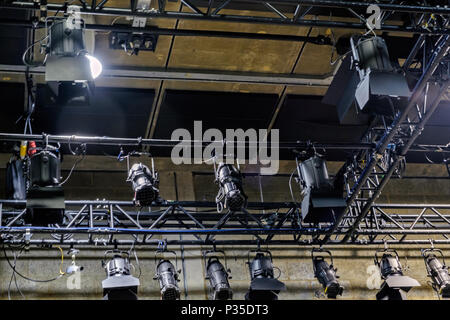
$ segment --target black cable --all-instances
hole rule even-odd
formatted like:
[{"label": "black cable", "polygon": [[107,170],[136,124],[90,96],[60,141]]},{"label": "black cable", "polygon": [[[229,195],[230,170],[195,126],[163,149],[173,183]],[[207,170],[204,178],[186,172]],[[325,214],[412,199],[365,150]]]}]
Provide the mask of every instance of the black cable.
[{"label": "black cable", "polygon": [[2,248],[6,259],[9,265],[16,274],[25,279],[29,281],[36,282],[51,282],[56,280],[63,276],[62,275],[58,275],[57,277],[50,279],[46,280],[42,280],[32,279],[25,276],[20,273],[16,270],[15,266],[12,265],[8,257],[6,251],[4,243]]}]

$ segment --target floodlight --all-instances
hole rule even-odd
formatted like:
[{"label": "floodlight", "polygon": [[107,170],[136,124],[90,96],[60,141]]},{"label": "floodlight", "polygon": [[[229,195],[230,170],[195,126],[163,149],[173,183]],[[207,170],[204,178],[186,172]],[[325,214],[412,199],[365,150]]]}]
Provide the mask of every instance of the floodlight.
[{"label": "floodlight", "polygon": [[249,251],[248,262],[251,281],[249,290],[245,296],[245,300],[278,300],[278,292],[286,290],[285,284],[277,279],[274,278],[274,268],[272,262],[272,254],[268,251],[257,250],[254,259],[250,262],[250,253]]},{"label": "floodlight", "polygon": [[159,184],[158,173],[154,169],[150,170],[147,166],[141,163],[135,163],[130,169],[127,181],[132,181],[132,187],[135,193],[134,197],[134,201],[137,206],[149,206],[158,198],[159,194]]},{"label": "floodlight", "polygon": [[[394,250],[388,249],[376,250],[374,262],[379,267],[382,279],[385,280],[376,296],[377,300],[406,300],[407,298],[406,293],[413,287],[420,286],[419,282],[412,278],[403,275],[403,271],[399,259],[398,253]],[[379,261],[378,257],[378,252],[383,252],[383,255]]]},{"label": "floodlight", "polygon": [[131,275],[131,265],[129,261],[129,256],[127,252],[123,252],[116,250],[111,251],[107,251],[105,255],[112,253],[113,257],[106,263],[102,259],[102,266],[106,269],[107,279],[102,281],[104,300],[137,300],[137,290],[140,283],[139,279],[136,278]]},{"label": "floodlight", "polygon": [[85,28],[84,21],[72,15],[66,17],[54,17],[53,22],[49,28],[47,49],[45,80],[48,82],[53,81],[66,81],[70,82],[75,81],[91,81],[98,77],[102,70],[102,66],[99,60],[88,54],[85,45],[85,41],[84,32]]},{"label": "floodlight", "polygon": [[[160,258],[158,263],[156,265],[156,273],[154,279],[159,281],[160,288],[161,292],[161,300],[176,300],[180,299],[180,291],[178,286],[179,276],[179,272],[169,259]],[[175,251],[169,251],[165,250],[163,251],[157,251],[155,254],[155,262],[158,254],[171,253],[175,255],[176,264],[177,266],[177,260]]]},{"label": "floodlight", "polygon": [[29,161],[30,182],[30,186],[27,191],[27,201],[26,205],[27,211],[25,217],[25,222],[40,226],[44,225],[62,223],[63,221],[65,208],[63,188],[60,186],[61,174],[59,153],[56,149],[52,151],[49,150],[50,146],[47,146],[46,148],[32,155]]},{"label": "floodlight", "polygon": [[[324,289],[324,293],[326,294],[328,298],[336,298],[337,295],[342,295],[344,289],[339,283],[337,279],[339,278],[336,273],[338,268],[334,268],[332,255],[330,251],[319,249],[313,249],[311,254],[312,256],[314,275],[322,285]],[[314,252],[319,252],[326,253],[330,256],[331,262],[330,266],[326,261],[324,255],[315,255]]]},{"label": "floodlight", "polygon": [[[441,250],[432,248],[433,249],[428,249],[422,250],[422,253],[427,271],[427,275],[432,279],[433,283],[433,287],[440,296],[441,294],[443,298],[450,298],[450,277],[449,273],[448,268],[445,263],[445,259]],[[442,259],[442,263],[438,258],[438,254]]]},{"label": "floodlight", "polygon": [[334,222],[342,215],[346,207],[346,203],[343,197],[343,193],[342,186],[335,186],[332,179],[329,178],[326,162],[320,155],[315,155],[297,165],[299,181],[304,196],[301,207],[302,218],[304,222],[311,223]]},{"label": "floodlight", "polygon": [[221,162],[218,167],[216,171],[216,181],[219,185],[219,191],[216,197],[216,202],[218,207],[219,213],[224,208],[228,209],[232,211],[238,211],[246,207],[247,203],[247,197],[243,190],[242,181],[242,176],[240,170],[230,164],[226,164]]},{"label": "floodlight", "polygon": [[[231,278],[230,274],[230,270],[226,266],[226,258],[224,252],[219,250],[212,251],[206,251],[204,254],[206,277],[209,281],[210,300],[225,300],[232,299],[233,294],[228,280]],[[217,255],[218,253],[222,253],[224,258],[225,266],[222,264]],[[208,254],[215,254],[215,255],[208,258]]]},{"label": "floodlight", "polygon": [[358,71],[360,79],[356,89],[355,96],[358,107],[362,112],[386,115],[392,115],[393,111],[391,106],[385,99],[385,97],[406,98],[411,95],[405,76],[397,71],[391,62],[386,44],[383,38],[376,36],[372,37],[351,37],[350,41],[352,52],[353,60]]}]

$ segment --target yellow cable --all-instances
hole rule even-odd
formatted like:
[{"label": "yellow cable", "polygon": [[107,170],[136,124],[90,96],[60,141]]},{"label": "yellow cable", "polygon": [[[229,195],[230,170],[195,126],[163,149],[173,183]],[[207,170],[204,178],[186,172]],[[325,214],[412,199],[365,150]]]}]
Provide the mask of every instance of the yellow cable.
[{"label": "yellow cable", "polygon": [[59,249],[61,253],[61,260],[60,269],[60,273],[61,275],[65,275],[65,272],[62,271],[63,262],[64,256],[62,248],[59,246],[54,246]]}]

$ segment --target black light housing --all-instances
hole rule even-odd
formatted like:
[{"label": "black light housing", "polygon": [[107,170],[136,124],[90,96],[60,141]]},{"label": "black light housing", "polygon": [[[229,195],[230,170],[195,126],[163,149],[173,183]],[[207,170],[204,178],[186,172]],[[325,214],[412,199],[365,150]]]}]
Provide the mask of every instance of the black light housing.
[{"label": "black light housing", "polygon": [[405,76],[397,71],[393,65],[389,56],[387,46],[383,38],[376,36],[371,37],[351,37],[350,41],[354,63],[359,74],[360,79],[355,92],[355,96],[357,104],[360,110],[365,113],[371,113],[385,115],[393,115],[392,107],[385,101],[385,97],[408,98],[411,94]]},{"label": "black light housing", "polygon": [[[155,275],[154,280],[158,280],[160,287],[162,300],[176,300],[180,299],[180,291],[178,286],[179,276],[178,272],[179,272],[169,259],[160,258],[156,265],[156,271]],[[171,251],[163,251],[167,253],[172,253],[176,256],[175,252]],[[156,261],[156,256],[158,253],[162,254],[163,252],[157,252],[155,255],[155,263]]]},{"label": "black light housing", "polygon": [[[231,278],[230,271],[226,266],[226,258],[224,252],[219,250],[215,250],[213,251],[208,251],[204,252],[203,256],[205,261],[206,279],[209,280],[209,296],[211,300],[227,300],[232,299],[233,293],[228,280]],[[225,268],[216,254],[223,253],[224,263],[225,261]],[[211,254],[215,255],[207,257]]]},{"label": "black light housing", "polygon": [[[313,249],[311,253],[312,257],[313,265],[314,275],[322,285],[324,289],[324,293],[326,294],[328,298],[336,299],[337,295],[342,295],[344,289],[339,283],[337,279],[339,278],[336,273],[338,268],[334,268],[333,259],[331,252],[326,250],[318,249]],[[328,254],[331,260],[331,264],[328,264],[325,259],[324,255],[314,255],[318,252]]]},{"label": "black light housing", "polygon": [[111,252],[114,256],[107,262],[102,261],[102,266],[106,269],[107,279],[102,281],[104,300],[137,300],[137,290],[140,283],[139,279],[132,276],[130,270],[130,264],[127,252],[123,252],[115,250],[113,251],[106,251],[105,256]]},{"label": "black light housing", "polygon": [[315,155],[297,165],[298,176],[300,185],[302,189],[303,198],[301,206],[301,211],[303,222],[308,223],[317,223],[334,222],[342,215],[346,207],[346,203],[343,196],[343,187],[335,185],[332,179],[329,178],[326,162],[320,155]]},{"label": "black light housing", "polygon": [[27,211],[24,217],[26,223],[39,226],[51,224],[58,224],[63,222],[65,209],[64,196],[64,189],[60,186],[61,178],[60,159],[59,152],[50,151],[48,145],[47,148],[38,152],[31,156],[29,164],[29,174],[30,186],[27,191],[27,201],[26,205]]},{"label": "black light housing", "polygon": [[223,207],[232,211],[238,211],[246,207],[247,203],[247,197],[243,190],[242,181],[242,175],[239,169],[230,164],[226,164],[221,162],[218,166],[216,173],[216,181],[219,185],[219,191],[216,197],[216,202],[220,212]]},{"label": "black light housing", "polygon": [[[450,277],[448,269],[445,262],[444,256],[441,250],[432,248],[430,249],[422,249],[422,253],[427,271],[427,275],[432,279],[433,283],[433,287],[438,294],[445,298],[450,298]],[[442,258],[442,264],[438,257]]]},{"label": "black light housing", "polygon": [[148,206],[158,199],[159,195],[159,182],[158,173],[153,169],[152,171],[145,165],[141,163],[135,163],[129,171],[128,179],[126,180],[132,182],[132,187],[135,193],[134,197],[134,201],[137,206]]},{"label": "black light housing", "polygon": [[245,300],[278,300],[278,295],[280,291],[286,290],[285,284],[277,279],[274,278],[274,268],[272,262],[272,254],[268,251],[257,250],[254,259],[250,262],[250,253],[249,251],[248,262],[251,281],[249,290],[245,296]]},{"label": "black light housing", "polygon": [[[398,254],[395,250],[389,249],[377,250],[374,261],[380,270],[381,277],[384,281],[379,292],[376,295],[377,300],[407,300],[406,292],[409,292],[412,287],[420,286],[419,282],[412,278],[403,275],[402,267],[400,263]],[[383,255],[380,260],[378,257],[378,252],[383,252]]]}]

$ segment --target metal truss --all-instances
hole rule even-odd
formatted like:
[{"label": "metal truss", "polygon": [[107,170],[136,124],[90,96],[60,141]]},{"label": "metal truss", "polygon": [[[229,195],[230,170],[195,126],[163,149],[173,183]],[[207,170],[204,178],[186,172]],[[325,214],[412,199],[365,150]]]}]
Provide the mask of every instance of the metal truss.
[{"label": "metal truss", "polygon": [[[448,29],[440,22],[440,17],[448,17],[450,10],[443,0],[443,6],[430,6],[425,2],[414,5],[407,5],[395,0],[391,1],[338,1],[328,0],[324,1],[308,0],[274,0],[270,1],[260,0],[219,0],[198,1],[182,0],[182,4],[191,10],[190,12],[166,11],[166,0],[158,0],[158,8],[144,11],[139,10],[138,0],[131,0],[129,8],[122,8],[106,7],[107,0],[98,1],[92,0],[89,5],[85,0],[80,0],[82,14],[117,16],[130,16],[150,18],[159,18],[183,20],[187,19],[209,21],[245,23],[271,24],[300,26],[357,29],[367,29],[366,11],[370,5],[377,5],[382,11],[380,31],[390,31],[425,34],[449,34]],[[311,11],[316,8],[325,8],[346,10],[352,18],[356,18],[359,22],[351,22],[339,21],[332,17],[321,19],[310,18]],[[234,5],[241,6],[246,3],[258,4],[258,10],[264,9],[273,16],[249,15],[243,12],[234,15],[221,13],[223,9],[233,8]],[[14,1],[9,4],[1,4],[0,8],[35,10],[41,10],[39,2]],[[63,12],[66,6],[56,3],[47,3],[45,12]],[[407,23],[403,25],[397,24],[390,20],[398,13],[409,15]]]},{"label": "metal truss", "polygon": [[344,221],[340,219],[336,223],[329,235],[323,238],[323,243],[327,243],[331,236],[331,232],[339,231],[347,233],[341,241],[346,242],[357,238],[356,232],[366,217],[371,211],[373,205],[392,176],[401,174],[401,168],[406,154],[410,149],[416,139],[422,132],[426,123],[436,109],[441,99],[447,91],[450,85],[449,74],[449,62],[445,60],[449,50],[450,36],[442,36],[436,40],[423,37],[419,38],[404,66],[405,71],[409,68],[418,53],[422,51],[421,75],[405,108],[397,112],[390,123],[383,118],[384,126],[380,129],[373,126],[361,140],[367,142],[375,142],[377,146],[372,152],[361,152],[357,154],[343,166],[339,174],[343,176],[346,183],[347,199],[347,212],[352,218]]},{"label": "metal truss", "polygon": [[[0,233],[4,243],[17,243],[50,246],[54,244],[69,245],[100,245],[109,246],[134,244],[139,245],[158,245],[162,241],[168,244],[199,245],[278,245],[321,245],[320,236],[328,233],[332,224],[311,225],[300,221],[298,204],[286,202],[249,203],[247,210],[237,212],[217,213],[215,202],[191,201],[165,201],[151,207],[137,208],[132,201],[92,201],[84,200],[66,201],[65,222],[60,225],[50,225],[44,227],[25,225],[23,219],[25,212],[26,201],[8,200],[0,200]],[[400,244],[414,244],[435,243],[450,244],[450,204],[374,204],[355,232],[356,237],[347,243],[342,240],[346,233],[340,230],[335,231],[329,245],[378,245],[383,243]],[[192,235],[191,240],[166,240],[170,235]],[[343,224],[354,218],[351,214],[343,217]],[[232,238],[239,235],[240,240]]]}]

